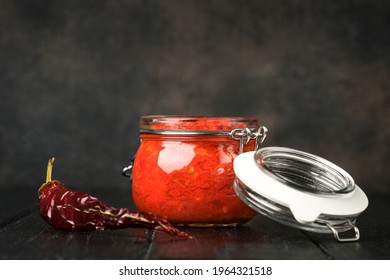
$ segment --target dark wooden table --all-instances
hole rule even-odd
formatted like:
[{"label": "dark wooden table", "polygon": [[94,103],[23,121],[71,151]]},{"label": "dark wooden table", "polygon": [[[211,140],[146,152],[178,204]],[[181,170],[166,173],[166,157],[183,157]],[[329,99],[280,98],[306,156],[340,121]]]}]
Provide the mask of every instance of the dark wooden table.
[{"label": "dark wooden table", "polygon": [[[230,228],[183,228],[193,236],[193,240],[185,240],[172,237],[164,233],[137,228],[108,231],[82,232],[68,232],[55,230],[45,223],[38,214],[37,203],[37,190],[33,188],[14,188],[10,189],[2,188],[0,192],[1,197],[0,212],[0,259],[19,260],[44,259],[109,260],[137,259],[141,260],[150,259],[211,259],[215,260],[238,259],[296,259],[300,260],[313,259],[327,260],[332,259],[362,259],[366,260],[379,259],[390,259],[390,195],[375,193],[367,193],[370,201],[369,207],[359,218],[357,224],[361,233],[361,238],[358,242],[342,243],[336,242],[331,234],[318,234],[299,230],[282,225],[260,215],[244,225]],[[117,207],[133,207],[130,193],[130,189],[120,190],[114,190],[108,186],[107,190],[85,190]]]}]

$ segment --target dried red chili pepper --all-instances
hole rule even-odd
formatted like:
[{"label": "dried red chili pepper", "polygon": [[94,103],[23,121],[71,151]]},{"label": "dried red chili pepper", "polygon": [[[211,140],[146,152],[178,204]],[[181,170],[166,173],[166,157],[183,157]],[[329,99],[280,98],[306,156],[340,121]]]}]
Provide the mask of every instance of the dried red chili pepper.
[{"label": "dried red chili pepper", "polygon": [[51,179],[54,160],[52,157],[48,163],[46,181],[38,190],[39,213],[45,221],[56,229],[67,230],[78,230],[87,231],[113,229],[136,227],[143,227],[161,231],[181,237],[191,238],[191,236],[171,225],[165,218],[149,213],[133,211],[127,208],[115,208],[98,199],[84,192],[76,191],[67,188],[61,182]]}]

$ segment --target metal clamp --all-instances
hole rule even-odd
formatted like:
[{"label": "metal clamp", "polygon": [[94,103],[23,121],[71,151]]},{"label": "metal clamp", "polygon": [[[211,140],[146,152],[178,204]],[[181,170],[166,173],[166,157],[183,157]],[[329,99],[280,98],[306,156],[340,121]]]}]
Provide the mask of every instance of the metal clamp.
[{"label": "metal clamp", "polygon": [[323,223],[331,230],[333,234],[335,239],[340,242],[348,242],[355,241],[359,240],[360,236],[360,233],[358,228],[350,221],[347,222],[347,223],[354,231],[354,236],[352,237],[348,237],[344,238],[340,237],[339,233],[335,227],[334,227],[330,224],[326,222]]},{"label": "metal clamp", "polygon": [[248,144],[250,140],[256,140],[255,149],[256,150],[258,150],[260,146],[264,141],[267,135],[268,130],[266,127],[262,126],[259,129],[255,130],[247,128],[243,128],[233,129],[230,133],[230,135],[233,140],[237,140],[240,141],[239,154],[243,153],[244,145]]},{"label": "metal clamp", "polygon": [[132,172],[135,156],[136,155],[134,155],[130,163],[130,165],[127,165],[129,166],[123,168],[122,173],[123,176],[129,177],[130,181],[132,180]]}]

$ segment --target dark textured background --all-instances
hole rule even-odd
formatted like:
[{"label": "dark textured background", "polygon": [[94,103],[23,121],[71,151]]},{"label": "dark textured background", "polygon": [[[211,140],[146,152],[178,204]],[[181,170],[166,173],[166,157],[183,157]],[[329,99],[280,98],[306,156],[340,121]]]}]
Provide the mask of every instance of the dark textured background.
[{"label": "dark textured background", "polygon": [[140,116],[147,114],[181,114],[235,116],[256,116],[270,129],[266,144],[293,147],[320,155],[340,165],[350,173],[361,187],[367,191],[386,192],[390,190],[389,153],[390,121],[390,1],[380,1],[136,1],[128,0],[106,1],[78,1],[0,0],[0,187],[28,187],[34,190],[44,179],[47,159],[55,154],[57,161],[53,176],[76,188],[128,188],[128,180],[121,175],[122,168],[128,164],[138,145],[138,123]]}]

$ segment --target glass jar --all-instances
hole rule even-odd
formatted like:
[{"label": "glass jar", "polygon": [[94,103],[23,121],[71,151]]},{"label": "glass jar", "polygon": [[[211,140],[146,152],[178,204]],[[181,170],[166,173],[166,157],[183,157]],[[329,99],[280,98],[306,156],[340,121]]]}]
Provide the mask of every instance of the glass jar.
[{"label": "glass jar", "polygon": [[130,166],[132,174],[132,191],[134,203],[139,211],[150,212],[167,217],[170,222],[176,225],[195,226],[228,226],[240,224],[246,222],[255,216],[256,212],[244,203],[236,194],[233,187],[235,176],[233,169],[233,160],[240,152],[252,151],[261,144],[265,137],[267,131],[265,127],[260,127],[258,120],[254,118],[232,117],[169,116],[143,116],[140,121],[140,144],[132,165]]}]

